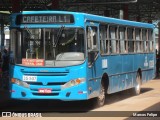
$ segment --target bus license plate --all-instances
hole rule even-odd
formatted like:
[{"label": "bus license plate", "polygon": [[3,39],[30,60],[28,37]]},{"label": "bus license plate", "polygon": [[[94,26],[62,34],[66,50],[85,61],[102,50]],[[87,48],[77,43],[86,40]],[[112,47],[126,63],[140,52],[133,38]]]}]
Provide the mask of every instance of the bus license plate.
[{"label": "bus license plate", "polygon": [[36,82],[37,80],[37,76],[29,76],[23,75],[23,81],[25,81]]},{"label": "bus license plate", "polygon": [[48,94],[52,92],[52,89],[41,88],[37,91],[40,93],[44,93]]}]

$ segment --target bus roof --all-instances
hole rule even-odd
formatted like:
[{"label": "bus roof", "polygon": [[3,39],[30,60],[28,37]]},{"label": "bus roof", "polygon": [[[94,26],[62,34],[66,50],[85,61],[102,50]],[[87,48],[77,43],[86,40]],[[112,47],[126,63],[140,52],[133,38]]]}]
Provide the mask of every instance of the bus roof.
[{"label": "bus roof", "polygon": [[54,13],[65,14],[71,14],[75,15],[73,14],[84,16],[85,18],[85,20],[104,23],[116,24],[130,26],[140,27],[147,28],[152,28],[152,29],[156,27],[152,24],[140,22],[126,20],[114,18],[102,16],[90,14],[78,12],[74,12],[62,11],[51,11],[45,10],[47,11],[24,11],[21,13],[19,14],[50,14]]}]

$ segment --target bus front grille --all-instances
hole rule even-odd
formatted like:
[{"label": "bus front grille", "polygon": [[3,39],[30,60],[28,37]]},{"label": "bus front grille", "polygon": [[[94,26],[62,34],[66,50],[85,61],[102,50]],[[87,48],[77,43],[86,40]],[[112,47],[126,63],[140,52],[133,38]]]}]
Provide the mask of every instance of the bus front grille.
[{"label": "bus front grille", "polygon": [[[30,90],[32,90],[32,92],[38,92],[38,88],[30,88]],[[59,89],[52,88],[52,92],[54,91],[54,92],[58,92],[62,89],[59,88]],[[51,88],[48,88],[48,89],[51,89]],[[46,88],[47,89],[47,88]]]},{"label": "bus front grille", "polygon": [[45,85],[52,86],[57,85],[55,86],[59,85],[63,85],[67,82],[48,82],[47,84],[43,84],[43,82],[27,82],[27,84],[32,85],[43,85],[47,86]]},{"label": "bus front grille", "polygon": [[45,93],[41,94],[43,93],[32,93],[33,95],[38,96],[58,96],[60,94],[58,93],[49,93],[43,94]]}]

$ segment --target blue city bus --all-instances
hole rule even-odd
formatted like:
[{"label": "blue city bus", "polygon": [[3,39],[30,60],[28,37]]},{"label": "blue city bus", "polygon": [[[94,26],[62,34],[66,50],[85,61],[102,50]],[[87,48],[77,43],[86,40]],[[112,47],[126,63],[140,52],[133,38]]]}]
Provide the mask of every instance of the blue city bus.
[{"label": "blue city bus", "polygon": [[136,95],[140,94],[140,89],[142,84],[147,82],[155,77],[155,50],[154,25],[152,24],[130,21],[83,13],[62,11],[25,11],[20,13],[15,13],[11,15],[11,24],[10,28],[11,32],[10,51],[12,54],[10,61],[10,86],[11,98],[16,99],[32,100],[33,99],[48,99],[68,101],[83,100],[93,99],[97,106],[104,106],[106,95],[124,90],[129,89]]}]

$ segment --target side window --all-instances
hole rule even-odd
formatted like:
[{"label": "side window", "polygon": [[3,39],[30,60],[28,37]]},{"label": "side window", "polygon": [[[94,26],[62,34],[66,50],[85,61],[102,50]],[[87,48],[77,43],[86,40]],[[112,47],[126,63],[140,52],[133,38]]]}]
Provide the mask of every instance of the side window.
[{"label": "side window", "polygon": [[109,33],[110,47],[110,52],[114,54],[115,53],[119,53],[119,41],[117,31],[118,33],[117,27],[113,26],[110,26],[109,30],[110,28]]},{"label": "side window", "polygon": [[142,39],[144,43],[144,52],[148,52],[148,42],[147,31],[148,30],[144,29],[142,31]]},{"label": "side window", "polygon": [[140,45],[141,41],[140,36],[140,29],[138,28],[136,28],[135,32],[136,44],[136,52],[139,52],[137,53],[141,52],[141,48]]},{"label": "side window", "polygon": [[127,31],[127,26],[125,29],[125,53],[128,53],[128,44]]},{"label": "side window", "polygon": [[153,50],[154,47],[152,46],[154,45],[153,40],[153,31],[152,30],[148,30],[148,35],[149,47],[149,52],[153,52],[154,48]]},{"label": "side window", "polygon": [[128,28],[127,32],[128,46],[128,52],[133,53],[134,51],[134,35],[133,37],[134,33],[134,29],[132,28]]},{"label": "side window", "polygon": [[91,66],[93,63],[98,53],[98,40],[97,27],[87,27],[87,31],[86,29],[87,33],[87,40],[88,46],[87,44],[88,49],[87,47],[88,51],[88,66]]},{"label": "side window", "polygon": [[119,33],[120,47],[120,52],[122,53],[126,53],[127,51],[126,45],[125,34],[125,28],[123,27],[119,27]]},{"label": "side window", "polygon": [[98,44],[97,37],[98,39],[97,31],[97,27],[87,27],[87,35],[88,45],[88,49],[91,50],[98,50]]},{"label": "side window", "polygon": [[101,54],[108,54],[109,53],[108,49],[109,47],[109,43],[107,31],[108,31],[108,26],[107,25],[103,25],[101,26],[100,27],[100,48]]},{"label": "side window", "polygon": [[93,48],[94,50],[98,50],[98,44],[97,37],[98,39],[97,31],[97,27],[95,27],[91,30],[93,30],[92,37],[93,35]]},{"label": "side window", "polygon": [[143,30],[141,28],[140,33],[140,48],[141,52],[144,52],[144,45],[143,42],[144,44],[143,37]]}]

